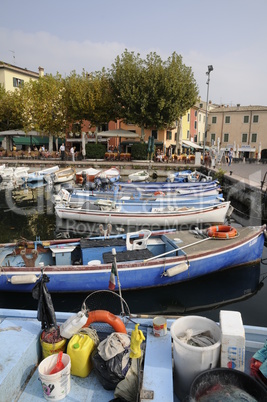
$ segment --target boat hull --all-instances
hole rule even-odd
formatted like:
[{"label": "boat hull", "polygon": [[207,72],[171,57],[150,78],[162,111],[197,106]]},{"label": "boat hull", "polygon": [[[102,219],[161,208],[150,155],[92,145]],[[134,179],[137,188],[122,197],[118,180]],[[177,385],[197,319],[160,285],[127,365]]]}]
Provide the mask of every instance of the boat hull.
[{"label": "boat hull", "polygon": [[[166,253],[158,254],[156,257],[138,260],[119,261],[119,253],[123,248],[117,247],[117,267],[121,286],[123,290],[131,290],[161,287],[183,282],[225,269],[257,262],[261,259],[265,237],[264,233],[265,227],[244,228],[237,238],[229,240],[221,240],[207,239],[197,240],[190,232],[186,233],[173,231],[163,234],[161,238],[151,239],[150,250],[159,245],[163,247],[162,238],[166,239],[164,243],[170,250]],[[7,266],[2,265],[2,274],[0,278],[0,291],[30,292],[35,284],[31,283],[11,283],[19,276],[27,275],[27,277],[40,275],[41,271],[39,264],[43,261],[46,273],[50,279],[47,285],[50,292],[88,292],[99,290],[108,289],[112,263],[111,258],[112,245],[107,240],[106,252],[110,253],[110,260],[101,260],[103,255],[103,248],[99,249],[95,246],[91,248],[84,247],[84,263],[89,262],[85,265],[52,265],[50,261],[45,259],[50,255],[48,251],[49,245],[47,241],[47,253],[39,253],[34,267],[17,267],[12,264],[12,255]],[[79,244],[72,240],[68,240],[67,248],[62,246],[59,251],[66,255],[68,246],[74,248]],[[167,273],[170,269],[176,272],[173,276]]]},{"label": "boat hull", "polygon": [[74,208],[61,206],[59,205],[54,208],[57,216],[62,219],[66,219],[78,221],[109,224],[107,223],[129,226],[137,226],[146,225],[150,226],[156,224],[161,227],[172,227],[191,224],[200,225],[204,223],[224,223],[231,202],[223,202],[213,206],[198,208],[177,208],[177,210],[171,211],[165,211],[165,208],[155,208],[150,212],[146,211],[142,212],[134,212],[119,210],[111,210],[103,211],[89,210],[81,208]]}]

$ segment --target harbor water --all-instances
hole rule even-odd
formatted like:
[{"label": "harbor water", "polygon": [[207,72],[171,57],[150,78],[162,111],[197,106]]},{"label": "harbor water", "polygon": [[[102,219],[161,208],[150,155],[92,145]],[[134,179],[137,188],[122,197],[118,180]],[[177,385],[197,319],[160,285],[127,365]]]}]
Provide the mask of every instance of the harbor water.
[{"label": "harbor water", "polygon": [[[200,315],[219,322],[219,313],[221,309],[240,311],[245,324],[260,326],[267,326],[267,316],[264,308],[267,296],[266,282],[267,272],[267,248],[264,247],[262,263],[254,266],[245,266],[221,272],[170,287],[157,290],[150,289],[128,292],[122,291],[122,295],[132,313],[139,313],[163,315]],[[35,187],[27,185],[14,188],[9,187],[9,183],[0,183],[0,206],[1,220],[0,243],[6,243],[21,239],[34,240],[37,236],[42,240],[51,239],[73,233],[77,236],[78,232],[84,236],[92,229],[81,222],[75,225],[70,221],[66,227],[56,219],[52,200],[53,194],[59,190],[50,185]],[[0,307],[37,310],[37,301],[33,299],[31,294],[22,294],[13,292],[0,294]],[[69,311],[76,312],[80,311],[83,302],[88,295],[83,293],[73,294],[58,294],[52,294],[53,305],[56,311]],[[97,232],[97,226],[93,230]]]}]

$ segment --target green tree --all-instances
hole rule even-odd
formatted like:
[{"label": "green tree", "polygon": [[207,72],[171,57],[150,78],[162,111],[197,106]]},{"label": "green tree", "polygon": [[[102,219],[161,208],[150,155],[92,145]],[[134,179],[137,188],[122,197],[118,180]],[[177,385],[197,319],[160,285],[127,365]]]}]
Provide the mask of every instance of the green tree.
[{"label": "green tree", "polygon": [[175,53],[165,62],[155,53],[151,53],[147,56],[146,60],[142,60],[139,54],[135,55],[134,52],[129,52],[125,50],[121,57],[117,57],[110,70],[111,81],[114,97],[114,101],[117,105],[116,112],[118,118],[122,118],[127,123],[131,122],[140,126],[142,130],[141,138],[144,139],[144,128],[155,128],[160,129],[172,126],[174,121],[184,114],[196,101],[198,96],[198,89],[191,68],[186,66],[182,62],[182,57]]},{"label": "green tree", "polygon": [[114,118],[114,104],[108,75],[104,69],[100,72],[88,73],[83,71],[82,75],[78,75],[75,71],[71,73],[71,75],[65,79],[67,113],[69,122],[77,122],[82,123],[83,119],[90,122],[91,126],[96,126],[107,123]]},{"label": "green tree", "polygon": [[6,92],[2,86],[0,86],[0,131],[15,129],[21,129],[23,124],[22,121],[22,102],[20,90],[15,90],[14,92],[8,91]]},{"label": "green tree", "polygon": [[60,137],[64,138],[67,124],[66,114],[65,93],[64,83],[60,75],[58,74],[54,77],[51,75],[39,78],[39,81],[31,81],[25,84],[21,90],[23,102],[23,127],[25,132],[35,130],[45,135],[50,135],[49,148],[52,151],[52,136]]}]

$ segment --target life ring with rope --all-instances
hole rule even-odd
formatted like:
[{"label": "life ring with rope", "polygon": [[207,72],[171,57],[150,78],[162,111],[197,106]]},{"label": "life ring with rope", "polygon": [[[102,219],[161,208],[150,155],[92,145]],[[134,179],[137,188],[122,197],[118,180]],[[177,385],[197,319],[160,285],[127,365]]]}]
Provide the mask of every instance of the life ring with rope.
[{"label": "life ring with rope", "polygon": [[234,227],[225,225],[221,225],[217,226],[213,226],[207,229],[207,234],[209,237],[221,239],[226,239],[233,238],[237,236],[237,231]]},{"label": "life ring with rope", "polygon": [[155,197],[156,195],[160,195],[165,196],[165,193],[161,191],[158,191],[154,192]]},{"label": "life ring with rope", "polygon": [[95,311],[90,311],[88,317],[87,321],[84,327],[88,327],[91,323],[96,322],[103,322],[108,324],[113,327],[113,329],[117,332],[123,333],[127,333],[126,328],[122,320],[121,319],[110,312],[105,310],[93,310]]}]

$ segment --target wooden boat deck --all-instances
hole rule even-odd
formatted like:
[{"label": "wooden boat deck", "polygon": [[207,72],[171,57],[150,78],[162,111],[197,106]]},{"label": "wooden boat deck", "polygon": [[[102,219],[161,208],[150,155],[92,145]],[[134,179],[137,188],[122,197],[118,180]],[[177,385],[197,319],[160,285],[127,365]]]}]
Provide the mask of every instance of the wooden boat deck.
[{"label": "wooden boat deck", "polygon": [[247,239],[248,241],[251,236],[259,231],[259,227],[241,227],[237,229],[238,235],[234,238],[228,239],[224,239],[204,238],[188,231],[180,231],[172,232],[165,234],[165,237],[169,239],[174,244],[172,245],[178,247],[184,251],[188,257],[205,252],[209,253],[213,251],[215,247],[221,249],[235,244],[237,245]]}]

